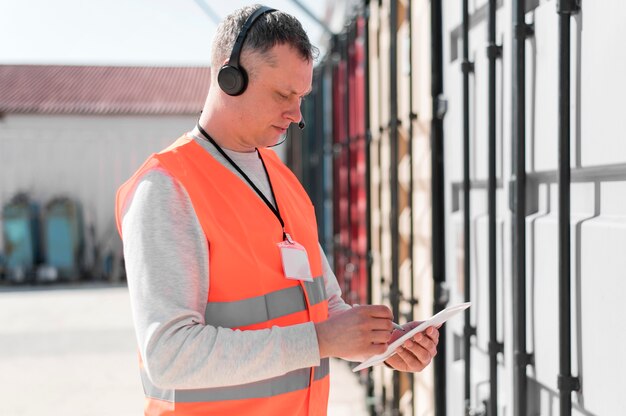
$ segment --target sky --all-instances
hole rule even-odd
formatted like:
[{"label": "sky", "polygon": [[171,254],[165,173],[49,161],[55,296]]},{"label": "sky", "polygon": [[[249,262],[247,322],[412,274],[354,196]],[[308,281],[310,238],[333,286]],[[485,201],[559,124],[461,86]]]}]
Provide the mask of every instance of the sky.
[{"label": "sky", "polygon": [[[0,64],[53,64],[76,65],[187,66],[209,65],[210,46],[217,25],[215,17],[222,18],[239,7],[260,2],[240,0],[58,0],[0,0]],[[288,0],[264,0],[263,4],[282,10],[299,18],[313,43],[318,47],[324,44],[324,31],[295,2]],[[321,18],[325,12],[326,0],[301,0],[315,15]],[[204,2],[213,13],[208,13],[198,2]]]}]

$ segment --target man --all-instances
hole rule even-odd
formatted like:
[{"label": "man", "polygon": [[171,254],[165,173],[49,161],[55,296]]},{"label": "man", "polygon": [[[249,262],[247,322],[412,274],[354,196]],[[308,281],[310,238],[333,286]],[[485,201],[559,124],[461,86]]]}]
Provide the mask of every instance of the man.
[{"label": "man", "polygon": [[[118,227],[123,238],[129,289],[138,343],[147,415],[251,414],[260,415],[326,415],[328,395],[328,357],[337,357],[360,361],[384,351],[392,336],[392,312],[385,306],[349,306],[343,302],[337,281],[317,240],[314,209],[296,178],[267,147],[278,143],[291,123],[301,123],[300,103],[311,90],[313,61],[316,51],[296,18],[272,9],[255,6],[241,9],[228,16],[217,30],[212,50],[212,81],[198,125],[161,153],[154,155],[118,190],[117,211]],[[403,371],[421,371],[436,353],[438,330],[431,329],[407,342],[385,364]]]}]

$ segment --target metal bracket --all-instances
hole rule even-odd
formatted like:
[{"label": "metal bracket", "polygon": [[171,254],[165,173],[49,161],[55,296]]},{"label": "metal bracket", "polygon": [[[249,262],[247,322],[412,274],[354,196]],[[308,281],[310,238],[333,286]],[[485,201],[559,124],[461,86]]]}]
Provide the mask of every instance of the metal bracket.
[{"label": "metal bracket", "polygon": [[448,304],[449,300],[449,289],[446,282],[437,282],[435,285],[435,295],[434,304],[444,307]]},{"label": "metal bracket", "polygon": [[464,329],[463,333],[465,337],[469,337],[476,336],[477,332],[476,326],[472,326],[470,325],[469,327],[465,326]]},{"label": "metal bracket", "polygon": [[342,150],[342,143],[335,143],[332,148],[333,152],[333,156],[336,158],[339,156]]},{"label": "metal bracket", "polygon": [[516,213],[516,185],[517,187],[516,178],[513,174],[513,178],[509,180],[509,190],[508,194],[509,209],[512,213]]},{"label": "metal bracket", "polygon": [[515,352],[515,361],[518,366],[523,366],[524,368],[530,365],[530,366],[534,366],[534,354],[530,353],[522,352],[517,351],[519,352]]},{"label": "metal bracket", "polygon": [[399,304],[399,299],[400,301],[403,297],[402,292],[399,288],[395,289],[394,287],[390,287],[389,290],[388,294],[388,298],[392,304]]},{"label": "metal bracket", "polygon": [[402,124],[402,120],[400,119],[396,119],[395,122],[396,123],[394,126],[393,120],[390,120],[387,126],[388,129],[396,128],[401,126]]},{"label": "metal bracket", "polygon": [[444,118],[445,114],[447,113],[448,105],[447,99],[442,95],[444,94],[440,94],[436,97],[435,102],[435,117],[440,120]]},{"label": "metal bracket", "polygon": [[419,299],[412,297],[408,298],[404,298],[401,300],[408,303],[412,306],[410,307],[414,307],[418,305],[419,303]]},{"label": "metal bracket", "polygon": [[488,58],[493,59],[498,59],[502,57],[502,45],[493,44],[489,44],[487,47],[487,54]]},{"label": "metal bracket", "polygon": [[399,290],[399,295],[400,293],[399,300],[400,302],[404,302],[409,304],[411,307],[412,308],[418,305],[419,304],[419,300],[416,298],[412,296],[406,297],[401,293],[403,292]]},{"label": "metal bracket", "polygon": [[410,120],[418,120],[418,114],[414,112],[410,112],[409,117]]},{"label": "metal bracket", "polygon": [[558,389],[561,391],[568,391],[570,392],[575,391],[579,391],[581,387],[580,384],[580,379],[577,377],[558,375],[557,382]]},{"label": "metal bracket", "polygon": [[473,73],[475,68],[474,64],[472,61],[464,60],[461,64],[461,71],[464,73]]},{"label": "metal bracket", "polygon": [[581,0],[557,0],[557,14],[567,14],[572,15],[578,13],[581,9]]},{"label": "metal bracket", "polygon": [[521,40],[534,36],[534,24],[529,24],[523,23],[525,24],[516,24],[514,28],[514,35],[516,39]]},{"label": "metal bracket", "polygon": [[489,355],[496,355],[504,352],[504,345],[502,342],[498,342],[496,341],[495,343],[490,341],[488,345]]}]

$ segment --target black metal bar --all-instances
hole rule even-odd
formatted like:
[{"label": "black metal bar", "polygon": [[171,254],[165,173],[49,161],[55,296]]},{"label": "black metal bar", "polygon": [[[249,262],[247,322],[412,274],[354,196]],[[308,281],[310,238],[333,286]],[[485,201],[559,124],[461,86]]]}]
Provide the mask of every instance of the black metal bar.
[{"label": "black metal bar", "polygon": [[[351,25],[344,28],[344,41],[342,53],[345,64],[344,71],[344,79],[345,83],[344,90],[344,132],[346,141],[350,139],[350,126],[351,122],[350,107],[351,106],[350,97],[351,92],[350,87],[350,76],[352,64],[351,51],[353,38],[352,33],[352,27]],[[352,232],[353,222],[351,206],[356,202],[351,200],[353,195],[352,188],[352,173],[351,160],[353,156],[351,146],[342,147],[342,152],[345,152],[345,159],[342,160],[345,165],[347,172],[346,184],[345,185],[347,192],[345,196],[348,202],[348,208],[346,214],[347,217],[346,222],[348,227],[347,232],[347,246],[350,252],[345,255],[346,262],[344,268],[353,263],[351,251],[352,243]],[[350,277],[350,281],[348,285],[349,295],[353,300],[354,285],[352,281],[353,273],[345,269],[342,274]]]},{"label": "black metal bar", "polygon": [[[406,15],[407,17],[409,44],[409,50],[408,54],[409,68],[408,76],[409,100],[408,108],[409,114],[409,121],[408,132],[409,138],[408,147],[408,151],[410,163],[409,182],[409,193],[408,206],[410,213],[410,218],[411,230],[409,240],[409,248],[410,270],[411,282],[410,289],[411,291],[409,299],[413,299],[415,291],[415,280],[413,276],[414,272],[414,257],[413,253],[414,237],[413,227],[414,221],[413,193],[414,189],[414,177],[413,170],[414,166],[413,151],[414,119],[413,108],[413,47],[412,43],[413,35],[413,26],[411,2],[408,2]],[[409,313],[408,320],[413,322],[414,316],[414,305],[412,305]],[[413,392],[414,377],[411,374],[411,388]],[[414,402],[414,398],[411,400]]]},{"label": "black metal bar", "polygon": [[[570,40],[569,36],[570,28],[570,16],[566,14],[560,14],[559,19],[560,44],[559,51],[559,165],[558,171],[559,197],[559,302],[559,367],[560,371],[559,378],[566,377],[571,377],[571,350],[570,342],[571,338],[570,295],[571,287],[570,252],[571,248],[570,223],[570,130],[569,126],[570,116],[569,108],[570,100],[569,92],[570,88]],[[565,386],[559,385],[560,393],[560,414],[563,416],[571,414],[571,392],[568,388],[560,389]]]},{"label": "black metal bar", "polygon": [[370,113],[370,51],[369,28],[369,20],[370,16],[369,7],[369,0],[365,0],[362,12],[364,23],[364,51],[365,55],[364,62],[364,70],[365,84],[364,88],[365,96],[365,117],[364,117],[366,137],[365,151],[366,203],[366,230],[367,280],[369,285],[367,295],[367,303],[372,304],[372,262],[372,229],[371,214],[372,210],[371,191],[371,171],[372,167],[371,158],[371,151],[370,147],[372,140]]},{"label": "black metal bar", "polygon": [[[434,303],[433,308],[435,313],[444,309],[448,301],[445,289],[446,274],[445,265],[445,200],[444,167],[444,140],[443,119],[445,115],[445,102],[443,98],[443,45],[442,6],[440,0],[431,0],[431,84],[432,106],[431,146],[432,230],[432,268],[434,284]],[[435,416],[445,416],[447,411],[446,404],[446,333],[445,327],[440,333],[438,348],[438,353],[433,362],[434,380]]]},{"label": "black metal bar", "polygon": [[560,0],[557,5],[559,17],[559,121],[558,129],[559,143],[558,177],[559,193],[559,237],[558,241],[559,257],[559,364],[558,387],[560,394],[560,416],[570,416],[572,404],[571,393],[579,388],[578,378],[572,377],[571,371],[571,243],[570,226],[571,222],[570,191],[571,180],[570,163],[570,90],[571,86],[570,73],[570,45],[571,37],[570,32],[571,16],[576,10],[575,1]]},{"label": "black metal bar", "polygon": [[501,349],[497,339],[497,293],[496,222],[496,104],[496,61],[500,55],[500,49],[496,42],[496,0],[489,0],[488,19],[488,45],[487,49],[488,61],[488,231],[489,309],[489,340],[490,393],[489,408],[489,416],[498,416],[498,354]]},{"label": "black metal bar", "polygon": [[331,244],[333,255],[333,266],[337,275],[343,293],[345,293],[343,283],[339,278],[339,270],[340,256],[338,250],[340,241],[339,238],[341,224],[339,220],[340,216],[339,211],[340,184],[338,183],[339,173],[339,168],[337,160],[338,154],[335,143],[338,135],[335,126],[337,125],[335,107],[339,105],[337,102],[336,83],[339,82],[338,70],[341,52],[340,47],[340,36],[337,34],[332,37],[330,45],[331,49],[330,68],[330,76],[331,80],[330,95],[331,109],[330,116],[332,120],[330,131],[327,137],[328,142],[328,146],[331,151],[329,159],[331,167],[332,183],[330,187],[330,198],[332,202],[332,208],[331,212],[332,218],[332,233]]},{"label": "black metal bar", "polygon": [[[389,19],[390,43],[389,47],[390,69],[390,129],[389,133],[390,147],[390,186],[391,206],[390,225],[392,242],[391,247],[391,270],[392,278],[390,292],[390,301],[394,317],[399,317],[399,251],[398,242],[400,241],[399,234],[398,167],[398,89],[397,70],[398,64],[397,51],[398,6],[397,1],[393,0],[390,3]],[[392,412],[399,413],[400,391],[400,381],[399,372],[395,371],[393,375],[393,393]]]},{"label": "black metal bar", "polygon": [[[406,8],[406,16],[408,27],[408,60],[409,64],[408,73],[408,89],[409,87],[408,108],[409,115],[408,120],[408,151],[410,164],[409,179],[409,188],[408,205],[410,216],[409,251],[408,255],[410,263],[410,293],[408,298],[411,302],[411,307],[409,308],[408,321],[414,321],[414,310],[415,306],[414,299],[415,290],[414,261],[414,230],[413,226],[414,222],[414,209],[413,202],[414,182],[413,167],[414,169],[413,146],[414,124],[413,107],[413,25],[411,1],[408,1]],[[415,377],[414,373],[409,373],[409,383],[411,394],[411,407],[414,413],[416,400],[415,393]]]},{"label": "black metal bar", "polygon": [[[366,142],[365,147],[366,169],[365,173],[366,179],[366,229],[367,241],[366,245],[367,249],[367,280],[369,285],[367,295],[367,304],[373,304],[372,291],[372,232],[371,211],[372,207],[371,194],[371,151],[370,147],[372,142],[371,138],[370,103],[370,88],[369,84],[370,80],[369,64],[370,55],[369,32],[369,0],[366,0],[363,11],[363,16],[365,21],[364,36],[364,42],[365,58],[364,62],[365,80],[365,120]],[[373,369],[370,367],[367,378],[367,397],[374,397],[375,388],[373,378]],[[370,414],[375,414],[375,405],[372,400],[369,409]]]},{"label": "black metal bar", "polygon": [[512,93],[513,99],[512,107],[513,117],[512,139],[513,159],[512,191],[514,199],[513,209],[513,266],[512,273],[513,303],[514,381],[514,416],[527,416],[527,381],[526,368],[529,362],[526,346],[526,196],[526,167],[525,149],[526,145],[525,86],[525,41],[530,32],[525,22],[525,0],[514,0],[512,9],[513,39],[513,89]]},{"label": "black metal bar", "polygon": [[[320,124],[321,128],[320,134],[324,148],[324,155],[325,175],[328,182],[324,184],[324,200],[329,206],[325,208],[326,220],[324,236],[326,253],[334,253],[335,207],[333,178],[334,178],[333,130],[332,124],[333,115],[333,94],[332,89],[334,65],[332,59],[328,59],[328,63],[324,69],[325,73],[323,79],[327,80],[322,83],[323,93],[323,115],[325,122]],[[331,44],[336,44],[336,36],[331,39]],[[335,260],[333,257],[333,266]]]},{"label": "black metal bar", "polygon": [[[470,72],[473,72],[473,64],[469,59],[469,0],[463,0],[462,11],[463,59],[461,66],[463,74],[463,210],[464,266],[464,301],[470,302],[470,220],[470,169],[469,165],[470,161],[470,137],[469,80]],[[469,413],[471,405],[471,336],[476,331],[472,328],[469,310],[464,313],[465,322],[464,335],[464,362],[465,366],[464,377],[464,398],[466,413]]]}]

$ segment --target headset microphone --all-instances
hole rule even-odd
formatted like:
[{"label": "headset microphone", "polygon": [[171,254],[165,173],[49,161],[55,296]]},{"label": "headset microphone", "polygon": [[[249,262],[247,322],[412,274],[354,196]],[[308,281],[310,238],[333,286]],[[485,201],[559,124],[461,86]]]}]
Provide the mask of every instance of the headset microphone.
[{"label": "headset microphone", "polygon": [[[277,142],[276,144],[267,146],[267,148],[278,146],[285,142],[287,138],[287,134],[284,134],[284,135],[281,141]],[[298,126],[301,130],[305,128],[305,123],[304,118],[301,118],[300,123],[299,121]]]}]

